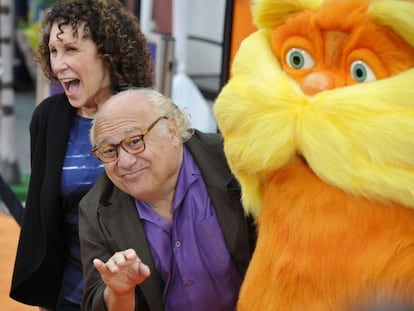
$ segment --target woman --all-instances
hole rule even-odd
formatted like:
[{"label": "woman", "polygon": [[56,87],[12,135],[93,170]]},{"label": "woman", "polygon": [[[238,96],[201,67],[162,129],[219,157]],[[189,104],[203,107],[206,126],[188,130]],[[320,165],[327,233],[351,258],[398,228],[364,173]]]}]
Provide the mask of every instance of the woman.
[{"label": "woman", "polygon": [[140,32],[137,19],[123,7],[119,0],[67,0],[55,4],[47,13],[42,23],[37,60],[48,79],[59,81],[65,93],[49,97],[37,106],[33,114],[30,126],[31,142],[31,178],[27,197],[24,221],[22,227],[15,264],[10,296],[23,303],[54,310],[79,310],[83,288],[78,235],[78,202],[89,189],[103,170],[103,166],[90,153],[89,131],[92,119],[100,104],[114,93],[125,87],[148,87],[153,85],[152,61],[144,35]]}]

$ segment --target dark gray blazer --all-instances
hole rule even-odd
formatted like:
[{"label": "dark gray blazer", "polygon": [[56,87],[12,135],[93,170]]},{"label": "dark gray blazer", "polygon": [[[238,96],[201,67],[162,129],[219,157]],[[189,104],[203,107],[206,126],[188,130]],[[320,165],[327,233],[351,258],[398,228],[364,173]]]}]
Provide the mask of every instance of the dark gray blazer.
[{"label": "dark gray blazer", "polygon": [[[162,287],[160,278],[156,271],[149,244],[141,221],[138,215],[133,198],[117,189],[104,173],[80,204],[80,238],[82,254],[82,262],[84,270],[84,291],[83,310],[106,310],[102,299],[105,285],[101,280],[100,275],[93,266],[92,261],[95,257],[106,261],[115,252],[131,248],[135,249],[141,260],[150,267],[151,276],[136,288],[136,297],[141,310],[164,310],[162,298]],[[215,208],[225,239],[233,260],[240,272],[244,276],[254,248],[256,236],[255,228],[251,218],[246,217],[242,208],[240,186],[230,171],[223,152],[223,142],[221,136],[214,134],[207,134],[196,131],[193,137],[185,143],[199,166],[210,196]]]}]

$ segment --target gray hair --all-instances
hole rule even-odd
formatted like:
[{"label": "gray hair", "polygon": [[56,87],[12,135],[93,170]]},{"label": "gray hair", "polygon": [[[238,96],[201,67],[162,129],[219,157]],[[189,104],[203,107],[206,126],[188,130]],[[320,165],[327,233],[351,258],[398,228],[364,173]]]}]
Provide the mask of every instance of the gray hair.
[{"label": "gray hair", "polygon": [[[193,136],[194,130],[191,126],[189,115],[183,110],[178,107],[172,100],[172,99],[151,88],[127,88],[109,98],[106,102],[112,101],[116,97],[124,92],[137,91],[144,94],[148,98],[149,102],[155,106],[164,116],[171,117],[175,120],[179,130],[179,135],[183,143],[187,141]],[[95,143],[95,124],[96,118],[99,113],[99,109],[92,123],[92,126],[90,132],[90,140],[93,146]]]}]

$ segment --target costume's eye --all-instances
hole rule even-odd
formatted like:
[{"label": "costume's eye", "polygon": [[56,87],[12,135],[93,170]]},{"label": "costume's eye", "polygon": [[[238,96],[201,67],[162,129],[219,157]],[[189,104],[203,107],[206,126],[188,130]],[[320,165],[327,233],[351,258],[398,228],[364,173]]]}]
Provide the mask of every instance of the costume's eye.
[{"label": "costume's eye", "polygon": [[315,66],[315,62],[312,56],[306,51],[302,49],[296,48],[291,48],[286,55],[286,63],[287,63],[289,67],[299,70],[304,69],[309,69]]},{"label": "costume's eye", "polygon": [[365,62],[359,60],[355,61],[351,64],[350,72],[352,79],[359,83],[374,81],[377,79],[374,72],[373,71]]}]

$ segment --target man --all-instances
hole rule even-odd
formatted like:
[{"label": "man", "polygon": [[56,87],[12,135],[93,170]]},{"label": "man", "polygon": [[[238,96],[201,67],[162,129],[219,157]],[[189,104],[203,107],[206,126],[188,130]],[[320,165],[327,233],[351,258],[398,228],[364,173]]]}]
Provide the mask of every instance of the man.
[{"label": "man", "polygon": [[121,92],[111,98],[98,110],[91,132],[91,140],[94,154],[104,163],[105,172],[80,204],[80,236],[85,288],[83,306],[85,310],[215,310],[234,310],[241,284],[255,244],[255,228],[250,218],[245,217],[240,201],[240,187],[230,171],[224,156],[222,138],[216,134],[206,134],[189,128],[188,118],[170,99],[153,90],[143,89],[134,89]]}]

